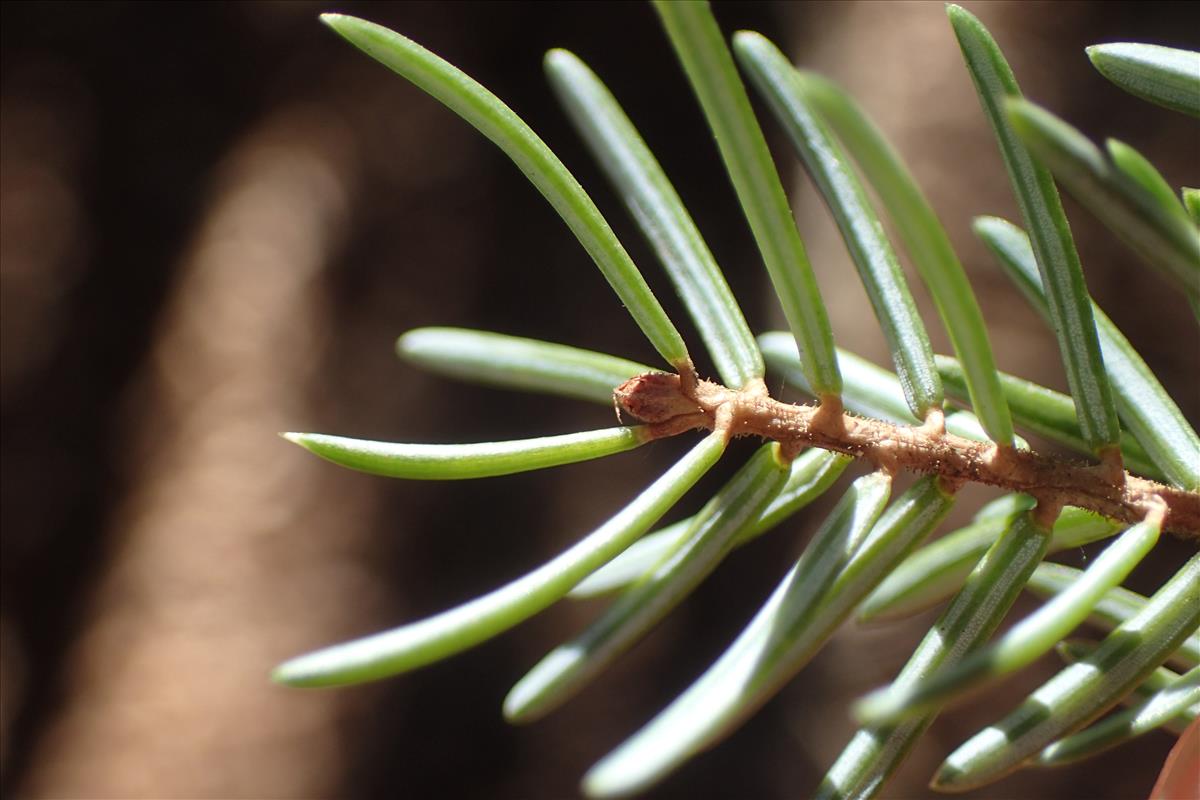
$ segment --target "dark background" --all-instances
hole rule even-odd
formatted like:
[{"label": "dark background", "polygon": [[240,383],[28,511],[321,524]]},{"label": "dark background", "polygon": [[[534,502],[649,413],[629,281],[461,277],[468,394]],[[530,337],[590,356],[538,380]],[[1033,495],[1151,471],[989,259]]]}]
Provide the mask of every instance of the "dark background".
[{"label": "dark background", "polygon": [[[320,11],[347,11],[399,29],[476,77],[527,119],[592,194],[677,321],[683,316],[644,244],[557,108],[541,74],[540,57],[552,45],[574,49],[607,81],[656,153],[706,236],[756,331],[781,324],[762,268],[697,107],[649,6],[630,3],[8,3],[0,5],[0,272],[2,300],[2,778],[6,796],[91,798],[412,797],[558,798],[575,796],[578,776],[689,683],[751,616],[815,526],[824,503],[730,560],[672,618],[571,705],[530,728],[508,728],[498,710],[506,689],[552,646],[583,626],[600,608],[566,603],[476,650],[394,681],[336,692],[295,692],[267,683],[269,668],[292,654],[432,613],[524,573],[596,526],[687,446],[681,441],[547,473],[451,485],[400,483],[338,471],[275,438],[292,428],[410,441],[466,441],[527,436],[610,425],[611,409],[457,385],[416,372],[391,355],[395,335],[421,325],[461,325],[549,339],[655,363],[655,356],[554,212],[492,145],[438,104],[350,48],[315,20]],[[1017,218],[1003,170],[939,3],[716,3],[723,29],[756,28],[852,89],[898,143],[942,215],[981,297],[1001,368],[1064,389],[1052,338],[970,238],[969,219],[982,212]],[[1200,17],[1189,3],[968,3],[1000,40],[1026,92],[1098,139],[1111,134],[1143,150],[1175,185],[1200,183],[1195,121],[1132,99],[1093,72],[1081,49],[1097,41],[1134,40],[1194,47]],[[810,791],[853,731],[846,702],[893,676],[932,617],[903,626],[848,630],[740,732],[650,793],[654,798],[790,797]],[[1195,421],[1197,336],[1183,302],[1067,200],[1091,290]],[[886,351],[829,219],[771,123],[767,124],[841,344],[885,363]],[[1171,742],[1155,733],[1095,763],[1054,772],[1020,774],[976,797],[1144,797]],[[918,798],[935,765],[959,740],[1000,715],[1055,667],[1048,658],[1027,676],[940,720],[887,794]],[[1172,540],[1131,583],[1147,592],[1189,552]],[[689,514],[726,472],[713,475],[678,511]]]}]

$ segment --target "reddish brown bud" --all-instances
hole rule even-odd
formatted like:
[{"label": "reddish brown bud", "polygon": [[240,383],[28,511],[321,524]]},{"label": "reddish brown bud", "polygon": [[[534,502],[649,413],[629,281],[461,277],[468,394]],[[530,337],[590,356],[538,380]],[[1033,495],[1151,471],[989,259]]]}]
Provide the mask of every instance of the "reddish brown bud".
[{"label": "reddish brown bud", "polygon": [[614,400],[618,408],[645,423],[660,424],[678,417],[702,413],[702,409],[682,393],[681,378],[677,374],[657,373],[647,373],[630,379],[614,390]]}]

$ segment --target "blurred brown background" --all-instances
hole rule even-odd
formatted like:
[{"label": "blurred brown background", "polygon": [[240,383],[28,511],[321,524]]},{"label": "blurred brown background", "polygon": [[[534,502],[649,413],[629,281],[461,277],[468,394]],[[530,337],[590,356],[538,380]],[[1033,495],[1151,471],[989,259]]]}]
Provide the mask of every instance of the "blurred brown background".
[{"label": "blurred brown background", "polygon": [[[415,372],[392,357],[394,336],[418,325],[462,325],[561,341],[655,363],[654,356],[563,224],[502,154],[451,113],[347,46],[315,20],[322,10],[353,12],[403,31],[481,80],[535,127],[593,195],[676,319],[683,317],[645,246],[554,103],[540,71],[541,54],[552,45],[575,49],[610,84],[676,183],[757,330],[780,324],[762,269],[695,103],[649,7],[630,3],[7,3],[0,5],[0,253],[3,459],[0,765],[5,796],[74,798],[573,797],[581,773],[682,689],[746,621],[800,549],[822,506],[729,560],[692,599],[594,687],[544,723],[508,728],[498,710],[507,688],[550,647],[584,625],[599,608],[566,603],[479,649],[397,680],[333,693],[288,691],[266,681],[272,665],[301,651],[427,615],[530,569],[594,527],[680,452],[681,442],[542,474],[446,485],[393,482],[338,470],[277,439],[276,431],[297,429],[411,441],[466,441],[552,433],[610,424],[611,410],[456,385]],[[724,29],[757,28],[852,89],[895,139],[940,210],[980,295],[1001,367],[1064,389],[1052,339],[969,236],[973,214],[1016,215],[1003,170],[939,3],[717,3]],[[1119,137],[1144,151],[1176,185],[1200,183],[1195,122],[1129,98],[1090,69],[1081,48],[1113,39],[1197,46],[1198,6],[1181,3],[1018,3],[967,3],[994,31],[1028,93],[1095,137]],[[788,689],[734,736],[650,794],[659,798],[798,797],[811,790],[851,734],[846,701],[893,676],[931,617],[901,627],[845,631]],[[1068,200],[1091,290],[1195,421],[1199,415],[1196,331],[1182,303]],[[882,362],[887,354],[831,223],[772,124],[768,124],[841,344]],[[1006,780],[977,797],[1122,798],[1145,796],[1171,741],[1156,733],[1091,765]],[[922,798],[930,771],[956,742],[1003,712],[1055,666],[1047,660],[1016,684],[943,717],[887,795]],[[1187,553],[1171,540],[1132,583],[1147,591]]]}]

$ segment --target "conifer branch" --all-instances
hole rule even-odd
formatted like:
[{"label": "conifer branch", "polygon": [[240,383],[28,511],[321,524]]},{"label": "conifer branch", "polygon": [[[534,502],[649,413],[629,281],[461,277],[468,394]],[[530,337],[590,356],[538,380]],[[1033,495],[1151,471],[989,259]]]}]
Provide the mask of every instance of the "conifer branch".
[{"label": "conifer branch", "polygon": [[647,373],[630,379],[613,392],[617,408],[648,424],[650,438],[662,438],[698,428],[726,430],[728,436],[757,436],[779,442],[787,456],[794,456],[806,447],[817,447],[864,459],[891,473],[906,470],[937,475],[951,488],[967,483],[982,483],[1033,495],[1043,509],[1077,506],[1123,522],[1138,523],[1152,514],[1164,513],[1164,529],[1186,538],[1200,540],[1200,495],[1129,474],[1110,459],[1094,466],[947,434],[940,411],[933,413],[922,426],[905,426],[844,413],[839,404],[793,405],[771,398],[761,381],[736,391],[707,380],[682,382],[677,374]]}]

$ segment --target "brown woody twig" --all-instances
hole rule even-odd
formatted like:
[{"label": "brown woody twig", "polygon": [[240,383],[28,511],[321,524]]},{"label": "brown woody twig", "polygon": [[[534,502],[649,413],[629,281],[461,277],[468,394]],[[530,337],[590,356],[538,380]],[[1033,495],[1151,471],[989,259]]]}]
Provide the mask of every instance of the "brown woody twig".
[{"label": "brown woody twig", "polygon": [[829,396],[816,406],[787,404],[771,398],[761,381],[736,391],[710,381],[662,373],[649,373],[632,378],[613,392],[617,407],[649,425],[650,438],[662,438],[698,428],[725,431],[727,436],[757,436],[779,442],[786,457],[792,458],[805,447],[813,446],[868,460],[891,474],[904,469],[940,476],[951,489],[972,481],[1030,494],[1038,500],[1038,508],[1052,521],[1063,504],[1077,506],[1123,522],[1138,523],[1157,510],[1164,511],[1164,529],[1191,539],[1200,539],[1200,495],[1125,473],[1116,458],[1092,466],[1031,452],[967,439],[946,432],[941,411],[933,413],[922,426],[905,426],[843,413],[839,398]]}]

